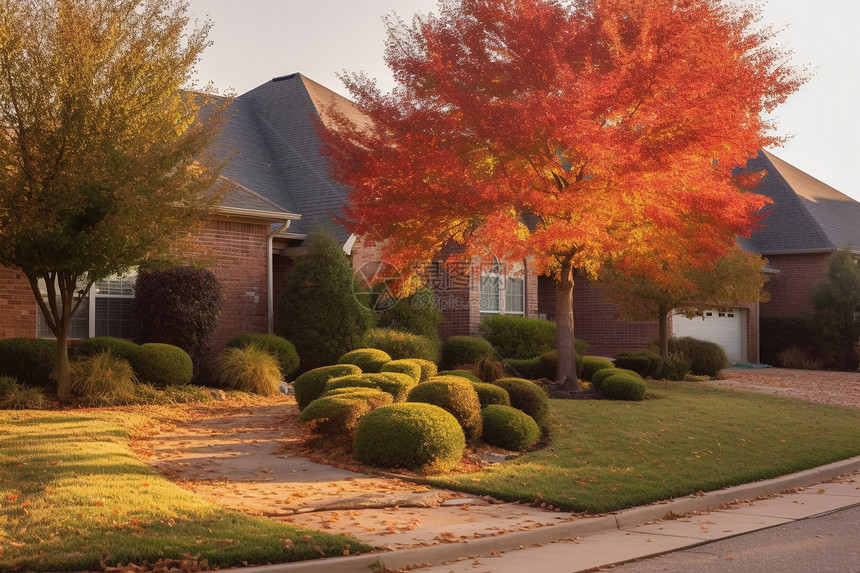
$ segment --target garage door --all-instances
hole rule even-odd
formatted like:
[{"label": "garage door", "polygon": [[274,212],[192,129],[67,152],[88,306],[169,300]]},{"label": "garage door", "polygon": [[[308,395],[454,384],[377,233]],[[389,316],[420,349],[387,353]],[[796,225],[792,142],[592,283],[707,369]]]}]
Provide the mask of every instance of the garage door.
[{"label": "garage door", "polygon": [[729,311],[705,310],[701,316],[689,319],[682,315],[673,315],[673,336],[678,337],[688,336],[717,343],[725,350],[732,363],[746,360],[745,343],[745,312],[742,308]]}]

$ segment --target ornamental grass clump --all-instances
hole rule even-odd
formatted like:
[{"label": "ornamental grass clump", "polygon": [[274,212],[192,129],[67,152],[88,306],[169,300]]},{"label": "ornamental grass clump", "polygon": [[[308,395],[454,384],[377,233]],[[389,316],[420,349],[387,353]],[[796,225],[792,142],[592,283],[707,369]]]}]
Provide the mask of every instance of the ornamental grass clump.
[{"label": "ornamental grass clump", "polygon": [[319,397],[324,391],[329,380],[343,376],[361,374],[361,369],[357,366],[350,364],[338,364],[340,365],[323,366],[308,371],[300,375],[293,383],[293,387],[295,396],[299,409],[302,410],[315,399]]},{"label": "ornamental grass clump", "polygon": [[462,426],[467,441],[473,441],[481,437],[481,405],[478,395],[470,381],[457,376],[437,376],[412,388],[407,397],[407,402],[419,402],[433,404],[442,408],[452,414]]},{"label": "ornamental grass clump", "polygon": [[691,337],[669,338],[669,353],[682,353],[690,362],[691,372],[696,375],[715,377],[719,371],[731,365],[724,349],[716,343],[697,339]]},{"label": "ornamental grass clump", "polygon": [[415,471],[443,472],[456,466],[462,458],[466,443],[462,428],[454,416],[438,406],[424,403],[409,402],[382,407],[367,414],[360,421],[353,440],[353,455],[361,462],[372,466],[386,468],[402,468]]},{"label": "ornamental grass clump", "polygon": [[482,439],[488,444],[514,451],[525,451],[531,448],[540,440],[541,430],[533,418],[516,408],[499,404],[493,404],[484,408],[481,412],[483,427]]},{"label": "ornamental grass clump", "polygon": [[381,371],[382,366],[392,360],[391,356],[384,351],[372,348],[361,348],[353,350],[342,355],[338,360],[338,364],[352,364],[358,366],[362,372],[369,373],[377,373]]},{"label": "ornamental grass clump", "polygon": [[549,399],[545,391],[539,386],[531,381],[515,378],[505,378],[494,381],[493,383],[507,391],[510,399],[510,405],[522,411],[532,417],[542,430],[547,429],[550,420]]},{"label": "ornamental grass clump", "polygon": [[267,396],[274,395],[279,392],[279,384],[281,380],[281,371],[275,356],[269,351],[254,344],[250,344],[243,347],[226,348],[215,357],[211,369],[211,375],[214,381],[221,386],[232,388],[245,392]]},{"label": "ornamental grass clump", "polygon": [[601,385],[601,390],[607,397],[618,400],[635,401],[640,401],[644,399],[647,389],[645,382],[640,378],[636,378],[626,374],[615,374],[604,379]]},{"label": "ornamental grass clump", "polygon": [[70,381],[72,392],[81,398],[100,399],[124,398],[133,396],[136,378],[128,360],[115,356],[108,350],[74,360],[70,364]]},{"label": "ornamental grass clump", "polygon": [[40,410],[46,408],[48,402],[45,396],[43,389],[38,387],[24,387],[18,386],[4,397],[0,398],[0,409],[17,410]]},{"label": "ornamental grass clump", "polygon": [[294,345],[289,341],[279,336],[259,333],[242,333],[235,336],[227,342],[227,348],[243,348],[252,344],[272,355],[275,358],[283,380],[288,380],[290,375],[298,369],[300,364],[300,359]]}]

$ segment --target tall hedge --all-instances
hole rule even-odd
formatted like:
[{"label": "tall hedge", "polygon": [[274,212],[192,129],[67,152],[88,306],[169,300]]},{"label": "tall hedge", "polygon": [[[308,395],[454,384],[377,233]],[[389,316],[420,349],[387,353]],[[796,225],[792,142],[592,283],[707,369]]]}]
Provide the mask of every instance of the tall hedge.
[{"label": "tall hedge", "polygon": [[211,270],[188,266],[163,269],[140,270],[135,287],[134,310],[136,325],[136,342],[140,344],[151,343],[169,344],[180,348],[190,355],[197,373],[206,366],[210,358],[209,345],[217,327],[224,299],[222,287]]},{"label": "tall hedge", "polygon": [[301,371],[336,363],[343,354],[361,346],[363,336],[373,323],[373,316],[365,301],[360,300],[363,287],[359,286],[348,258],[333,236],[319,229],[313,229],[308,236],[308,254],[297,260],[286,280],[276,319],[276,332],[293,343],[302,360]]},{"label": "tall hedge", "polygon": [[527,359],[537,357],[556,348],[556,327],[555,323],[540,319],[510,315],[492,315],[482,318],[479,328],[482,337],[488,341],[499,355],[506,359]]},{"label": "tall hedge", "polygon": [[[442,315],[437,305],[434,293],[426,287],[422,287],[412,294],[398,300],[396,304],[384,310],[378,310],[376,314],[376,321],[378,326],[407,332],[428,338],[434,341],[438,340],[438,328],[442,321]],[[380,285],[374,288],[374,293],[378,293],[385,285]]]}]

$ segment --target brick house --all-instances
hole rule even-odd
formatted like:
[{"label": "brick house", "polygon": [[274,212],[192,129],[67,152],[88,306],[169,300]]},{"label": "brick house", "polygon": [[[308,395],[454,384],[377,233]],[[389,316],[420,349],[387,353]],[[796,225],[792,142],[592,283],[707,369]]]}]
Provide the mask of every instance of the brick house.
[{"label": "brick house", "polygon": [[[762,150],[757,157],[748,162],[747,171],[766,173],[756,191],[771,198],[774,204],[765,208],[767,216],[761,229],[739,242],[743,248],[766,257],[769,262],[763,271],[770,277],[766,287],[771,299],[765,303],[749,303],[724,312],[714,309],[704,312],[703,317],[690,320],[676,314],[670,325],[670,335],[696,337],[721,343],[733,361],[759,362],[759,317],[802,316],[812,312],[811,285],[821,280],[830,255],[841,248],[850,247],[860,256],[860,203],[780,159],[770,152]],[[657,322],[620,320],[617,308],[601,296],[600,286],[581,276],[574,289],[574,315],[576,336],[590,342],[590,353],[610,356],[622,351],[644,347],[648,341],[657,337]],[[555,317],[554,299],[546,296],[552,286],[547,278],[540,277],[539,312],[551,319]]]},{"label": "brick house", "polygon": [[[315,117],[326,123],[326,109],[336,108],[359,124],[366,121],[352,102],[297,72],[271,80],[235,98],[226,111],[222,130],[212,149],[224,163],[217,185],[225,198],[197,241],[215,263],[211,268],[225,290],[225,302],[213,346],[217,350],[238,332],[271,332],[282,286],[295,258],[306,254],[305,238],[310,229],[318,225],[330,231],[358,269],[379,259],[379,252],[335,222],[349,191],[331,179],[327,160],[320,155],[321,143],[315,128]],[[535,316],[537,312],[537,276],[527,264],[510,272],[497,264],[484,269],[473,267],[434,274],[433,283],[439,293],[444,319],[442,337],[460,334],[476,334],[481,314],[503,313]],[[96,284],[76,315],[71,334],[72,339],[100,336],[132,337],[132,307],[134,275],[114,278]],[[0,338],[16,337],[51,336],[44,324],[26,278],[16,270],[0,268]]]}]

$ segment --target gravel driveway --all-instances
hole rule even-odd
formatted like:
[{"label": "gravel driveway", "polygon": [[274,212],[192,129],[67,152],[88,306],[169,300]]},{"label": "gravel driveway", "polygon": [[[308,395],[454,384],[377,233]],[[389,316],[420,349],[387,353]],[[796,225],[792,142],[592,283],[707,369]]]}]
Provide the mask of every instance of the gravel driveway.
[{"label": "gravel driveway", "polygon": [[742,368],[730,368],[720,372],[719,379],[708,383],[719,387],[753,391],[761,393],[784,396],[831,405],[847,406],[860,409],[860,372],[824,371],[814,371],[777,368],[746,369]]}]

